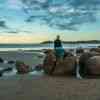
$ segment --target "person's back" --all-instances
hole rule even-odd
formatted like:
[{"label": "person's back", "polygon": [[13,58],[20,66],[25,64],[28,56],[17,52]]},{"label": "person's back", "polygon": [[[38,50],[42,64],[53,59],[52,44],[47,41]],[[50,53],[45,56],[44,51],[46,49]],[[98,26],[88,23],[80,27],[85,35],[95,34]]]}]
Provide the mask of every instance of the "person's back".
[{"label": "person's back", "polygon": [[55,54],[57,58],[60,58],[64,56],[64,50],[62,46],[61,39],[60,41],[60,36],[57,36],[56,41],[55,39],[54,44]]},{"label": "person's back", "polygon": [[61,47],[62,47],[61,40],[60,39],[56,39],[54,42],[54,47],[55,49]]},{"label": "person's back", "polygon": [[59,62],[59,60],[61,60],[64,56],[64,50],[62,46],[61,39],[60,41],[60,36],[57,36],[56,40],[54,42],[54,48],[56,59],[54,66],[51,68],[50,74],[52,74],[54,72],[57,62]]}]

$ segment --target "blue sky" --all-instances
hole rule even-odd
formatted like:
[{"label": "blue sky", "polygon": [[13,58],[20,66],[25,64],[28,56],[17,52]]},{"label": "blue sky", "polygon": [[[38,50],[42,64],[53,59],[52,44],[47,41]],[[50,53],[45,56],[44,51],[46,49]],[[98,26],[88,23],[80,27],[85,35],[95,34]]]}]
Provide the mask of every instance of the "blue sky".
[{"label": "blue sky", "polygon": [[[65,29],[63,29],[52,27],[49,25],[45,23],[41,23],[40,19],[35,19],[31,22],[26,22],[30,15],[31,17],[33,12],[29,13],[28,14],[23,11],[23,6],[24,8],[23,2],[22,4],[21,0],[0,0],[0,39],[1,43],[12,43],[10,42],[17,43],[15,42],[21,43],[23,42],[28,43],[35,42],[39,42],[47,40],[53,40],[56,36],[57,34],[61,35],[62,40],[68,41],[79,40],[100,40],[100,13],[98,9],[98,11],[94,11],[94,16],[95,14],[96,21],[92,22],[85,23],[77,25],[77,30],[68,29],[68,27]],[[59,8],[50,8],[51,11],[56,11],[54,10]],[[34,15],[38,13],[37,11],[33,11],[35,12]],[[59,4],[60,2],[61,0],[58,0]],[[84,19],[86,17],[83,17],[83,21]],[[40,2],[39,0],[35,0],[35,1],[39,1]],[[77,1],[77,0],[75,0],[76,2],[77,5]],[[23,38],[23,41],[20,40]],[[99,0],[95,0],[93,1],[97,1]],[[82,0],[78,0],[79,1],[81,1]],[[71,9],[68,10],[71,11]],[[42,13],[43,12],[39,13],[42,14]],[[19,41],[18,38],[18,36],[19,37]],[[56,3],[57,5],[57,0]],[[94,0],[90,0],[92,1]],[[16,37],[17,39],[15,39]],[[33,41],[32,39],[33,37]],[[45,0],[44,1],[42,0],[44,2]],[[66,0],[63,0],[64,1]],[[91,19],[91,16],[90,17]],[[76,20],[77,22],[77,19]]]}]

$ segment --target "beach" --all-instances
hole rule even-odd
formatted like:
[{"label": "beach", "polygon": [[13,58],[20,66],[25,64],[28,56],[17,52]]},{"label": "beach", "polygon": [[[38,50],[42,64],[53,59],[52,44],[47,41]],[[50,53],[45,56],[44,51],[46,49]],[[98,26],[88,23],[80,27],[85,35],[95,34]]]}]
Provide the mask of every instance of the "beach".
[{"label": "beach", "polygon": [[78,80],[72,77],[52,77],[48,76],[36,77],[25,75],[19,75],[15,77],[11,77],[6,79],[0,79],[0,99],[3,100],[99,100],[100,98],[100,79],[88,79]]},{"label": "beach", "polygon": [[[26,74],[20,75],[16,74],[16,73],[9,76],[9,72],[7,76],[7,74],[4,74],[4,76],[0,78],[0,100],[99,100],[100,98],[100,79],[83,79],[81,80],[77,79],[73,76],[50,76],[43,74],[37,75],[39,74]],[[42,64],[45,56],[42,52],[38,51],[39,52],[33,51],[24,51],[21,50],[17,51],[1,51],[0,53],[0,57],[4,59],[5,60],[15,60],[13,61],[19,60],[24,62],[24,63],[29,65],[29,66],[34,68],[37,64]],[[4,64],[0,63],[0,67],[3,68],[11,67],[15,68],[15,66],[14,64],[10,65],[8,64]]]},{"label": "beach", "polygon": [[100,100],[100,0],[0,0],[0,100]]}]

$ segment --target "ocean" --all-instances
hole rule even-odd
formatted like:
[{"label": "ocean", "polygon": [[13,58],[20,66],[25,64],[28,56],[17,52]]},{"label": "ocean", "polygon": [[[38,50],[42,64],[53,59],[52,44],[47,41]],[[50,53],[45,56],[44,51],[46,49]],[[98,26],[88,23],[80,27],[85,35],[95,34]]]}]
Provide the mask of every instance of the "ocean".
[{"label": "ocean", "polygon": [[[45,44],[0,44],[0,51],[10,51],[23,50],[36,50],[49,49],[53,49],[54,46],[53,43],[49,43],[51,44],[47,43]],[[84,48],[95,48],[99,46],[100,46],[99,42],[98,44],[81,43],[73,44],[68,44],[64,43],[63,46],[65,49],[72,49],[81,48],[79,47]]]}]

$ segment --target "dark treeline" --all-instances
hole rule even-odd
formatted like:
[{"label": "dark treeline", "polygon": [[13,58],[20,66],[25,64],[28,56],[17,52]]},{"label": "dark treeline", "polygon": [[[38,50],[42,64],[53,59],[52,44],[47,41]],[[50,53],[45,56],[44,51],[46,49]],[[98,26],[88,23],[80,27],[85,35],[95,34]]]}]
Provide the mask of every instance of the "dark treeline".
[{"label": "dark treeline", "polygon": [[[31,45],[37,46],[38,44],[38,46],[42,44],[54,43],[53,42],[55,41],[42,41],[44,42],[36,43],[0,43],[0,46],[9,46],[7,45],[16,46],[33,46]],[[95,44],[95,43],[99,44],[100,42],[100,40],[88,40],[86,41],[62,41],[62,43],[71,44],[84,43],[88,43]]]},{"label": "dark treeline", "polygon": [[[62,41],[62,43],[71,44],[84,43],[92,43],[90,44],[96,43],[100,43],[100,40],[89,40],[85,41]],[[41,44],[53,43],[53,41],[43,41],[45,42],[41,42]]]}]

